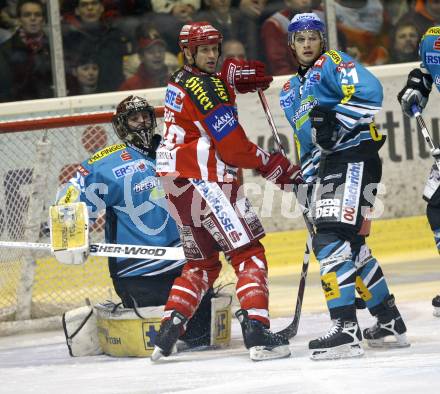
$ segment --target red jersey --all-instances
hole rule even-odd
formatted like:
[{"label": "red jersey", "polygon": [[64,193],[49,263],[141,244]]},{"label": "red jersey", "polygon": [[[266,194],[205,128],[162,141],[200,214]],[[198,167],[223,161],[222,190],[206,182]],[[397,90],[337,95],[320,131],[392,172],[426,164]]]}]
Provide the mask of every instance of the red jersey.
[{"label": "red jersey", "polygon": [[216,182],[229,182],[236,178],[237,168],[258,168],[267,162],[269,155],[255,144],[249,141],[238,121],[235,100],[235,95],[231,88],[217,75],[204,74],[192,67],[186,66],[171,76],[166,93],[164,119],[164,140],[157,151],[156,160],[156,171],[159,176],[173,175],[182,178],[190,178],[201,179]]}]

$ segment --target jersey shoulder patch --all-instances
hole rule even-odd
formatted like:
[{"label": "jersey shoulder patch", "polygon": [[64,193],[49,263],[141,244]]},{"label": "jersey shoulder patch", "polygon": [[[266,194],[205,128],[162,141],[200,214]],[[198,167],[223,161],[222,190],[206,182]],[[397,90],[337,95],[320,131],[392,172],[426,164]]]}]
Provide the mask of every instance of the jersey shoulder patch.
[{"label": "jersey shoulder patch", "polygon": [[436,26],[428,29],[425,33],[422,38],[422,41],[425,37],[426,36],[431,36],[440,35],[440,26]]},{"label": "jersey shoulder patch", "polygon": [[[338,51],[334,50],[330,50],[330,51],[325,52],[325,56],[326,55],[337,65],[338,65],[342,62],[342,58]],[[322,68],[322,65],[321,66]]]},{"label": "jersey shoulder patch", "polygon": [[116,152],[121,150],[126,149],[126,145],[123,143],[119,144],[117,144],[106,147],[95,153],[87,162],[87,164],[93,164]]}]

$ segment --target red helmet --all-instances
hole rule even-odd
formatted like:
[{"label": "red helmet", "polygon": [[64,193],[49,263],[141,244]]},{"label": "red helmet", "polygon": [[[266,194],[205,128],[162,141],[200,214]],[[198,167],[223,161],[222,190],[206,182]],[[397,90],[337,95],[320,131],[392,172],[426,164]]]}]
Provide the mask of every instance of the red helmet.
[{"label": "red helmet", "polygon": [[222,43],[223,38],[222,34],[209,23],[207,22],[196,22],[191,24],[183,26],[179,35],[179,45],[183,51],[185,47],[189,48],[193,56],[196,52],[196,48],[201,45],[220,44]]},{"label": "red helmet", "polygon": [[187,24],[183,26],[179,34],[179,36],[178,43],[181,50],[183,53],[183,49],[188,46],[188,37],[191,26],[190,24]]}]

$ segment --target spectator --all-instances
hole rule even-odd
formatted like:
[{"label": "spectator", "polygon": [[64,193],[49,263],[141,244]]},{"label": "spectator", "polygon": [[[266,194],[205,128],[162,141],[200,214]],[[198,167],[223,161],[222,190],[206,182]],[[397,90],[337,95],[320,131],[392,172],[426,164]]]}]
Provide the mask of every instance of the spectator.
[{"label": "spectator", "polygon": [[127,40],[121,31],[102,19],[104,12],[103,0],[78,0],[75,10],[75,18],[70,19],[63,27],[64,31],[63,38],[64,42],[65,56],[68,72],[71,72],[72,63],[76,55],[80,51],[80,47],[86,46],[92,48],[99,62],[98,66],[100,71],[99,75],[98,86],[99,91],[109,91],[116,90],[123,81],[123,57],[128,51]]},{"label": "spectator", "polygon": [[225,59],[229,58],[233,58],[237,60],[246,60],[246,53],[244,45],[238,40],[232,39],[234,40],[227,40],[223,42],[222,47],[222,57],[221,61],[223,62]]},{"label": "spectator", "polygon": [[156,13],[153,18],[149,18],[147,22],[153,22],[157,28],[161,36],[166,43],[169,51],[176,55],[180,52],[180,50],[177,44],[179,33],[184,24],[192,21],[196,13],[200,8],[201,0],[151,0],[153,11]]},{"label": "spectator", "polygon": [[87,51],[83,51],[78,56],[72,69],[72,80],[68,81],[68,89],[69,95],[77,95],[99,93],[98,87],[99,69],[99,62],[96,56],[91,52]]},{"label": "spectator", "polygon": [[146,27],[140,30],[145,30],[147,34],[139,37],[138,48],[139,57],[141,62],[136,73],[124,82],[122,84],[119,88],[119,90],[131,90],[164,86],[167,84],[170,75],[168,73],[168,68],[165,62],[166,45],[155,28],[151,27]]},{"label": "spectator", "polygon": [[388,50],[389,44],[388,36],[391,26],[382,4],[379,0],[335,0],[335,7],[337,22],[338,32],[343,34],[346,42],[347,49],[347,53],[365,65],[377,65],[386,63],[389,58],[389,54]]},{"label": "spectator", "polygon": [[241,13],[236,9],[231,7],[231,0],[203,0],[208,10],[199,12],[195,18],[195,20],[208,22],[223,34],[224,40],[237,39],[241,36]]},{"label": "spectator", "polygon": [[263,43],[265,58],[268,65],[273,75],[283,75],[290,74],[297,69],[298,64],[290,50],[286,55],[287,32],[287,28],[291,20],[296,13],[311,12],[312,0],[284,0],[286,8],[275,13],[264,22],[261,31],[261,42]]},{"label": "spectator", "polygon": [[19,23],[16,12],[17,10],[17,0],[0,0],[0,43],[2,43],[11,37],[15,31],[19,27]]},{"label": "spectator", "polygon": [[164,61],[168,69],[168,74],[171,75],[181,67],[178,60],[177,56],[169,52],[166,52],[165,55],[165,59]]},{"label": "spectator", "polygon": [[154,12],[159,13],[165,13],[173,15],[176,19],[182,22],[186,23],[191,21],[194,13],[200,9],[201,1],[199,0],[151,0],[152,7]]},{"label": "spectator", "polygon": [[415,9],[410,11],[404,15],[402,17],[399,22],[406,22],[410,21],[413,22],[419,32],[423,32],[427,31],[429,27],[440,24],[440,0],[417,0],[415,5]]},{"label": "spectator", "polygon": [[[240,40],[244,43],[246,52],[249,58],[256,59],[262,58],[263,50],[261,49],[259,35],[263,21],[274,12],[282,7],[279,0],[275,1],[271,0],[269,5],[267,0],[233,0],[232,5],[239,7],[242,17],[240,23],[242,26],[242,30]],[[272,10],[273,6],[277,6]]]},{"label": "spectator", "polygon": [[13,101],[35,99],[53,97],[53,90],[49,41],[43,30],[44,22],[44,8],[40,0],[20,0],[17,4],[17,13],[20,26],[13,36],[0,46],[0,73],[1,77],[0,88],[0,101]]},{"label": "spectator", "polygon": [[417,61],[418,59],[418,46],[421,36],[413,22],[401,22],[395,27],[391,37],[390,60],[391,63],[397,63]]}]

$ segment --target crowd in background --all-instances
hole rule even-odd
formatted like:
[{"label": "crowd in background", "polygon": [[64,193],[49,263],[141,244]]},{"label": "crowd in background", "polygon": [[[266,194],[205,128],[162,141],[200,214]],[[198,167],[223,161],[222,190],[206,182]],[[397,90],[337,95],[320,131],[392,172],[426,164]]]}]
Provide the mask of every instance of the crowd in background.
[{"label": "crowd in background", "polygon": [[[296,13],[313,11],[324,19],[324,2],[316,0],[59,0],[66,75],[67,95],[75,95],[165,86],[169,76],[183,63],[177,41],[179,32],[184,24],[194,21],[207,21],[223,33],[224,38],[222,56],[263,60],[273,75],[282,75],[295,73],[297,65],[287,46],[287,28],[290,20]],[[369,66],[418,60],[418,42],[428,27],[440,24],[440,0],[335,0],[338,40],[339,48]],[[0,0],[0,102],[54,97],[49,42],[47,33],[46,0]]]}]

